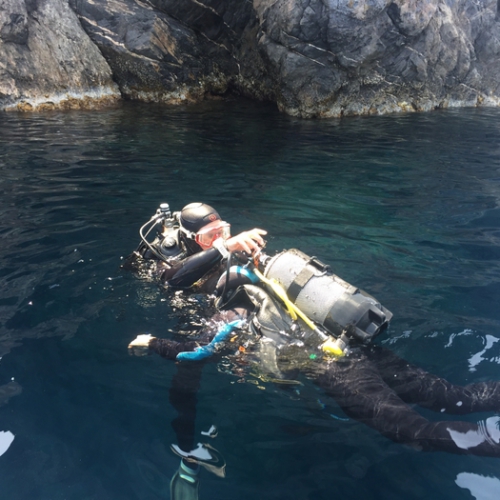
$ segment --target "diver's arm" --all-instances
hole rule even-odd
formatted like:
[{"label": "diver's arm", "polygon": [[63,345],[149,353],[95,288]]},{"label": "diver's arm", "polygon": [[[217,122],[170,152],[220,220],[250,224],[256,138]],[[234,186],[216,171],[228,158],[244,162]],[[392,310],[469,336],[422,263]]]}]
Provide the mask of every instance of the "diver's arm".
[{"label": "diver's arm", "polygon": [[268,234],[264,230],[256,228],[249,231],[245,231],[229,239],[221,244],[195,254],[175,263],[169,268],[164,270],[161,276],[162,281],[166,282],[170,286],[178,288],[189,288],[226,257],[228,252],[243,251],[250,255],[264,245],[263,235]]},{"label": "diver's arm", "polygon": [[161,280],[165,282],[170,286],[178,288],[188,288],[194,284],[222,260],[223,256],[219,250],[214,247],[209,249],[195,254],[175,263],[169,268],[164,270],[161,276]]},{"label": "diver's arm", "polygon": [[140,334],[128,345],[129,353],[138,356],[143,356],[154,352],[166,359],[175,360],[177,355],[181,352],[194,351],[197,347],[205,345],[209,343],[214,334],[209,337],[193,341],[179,342],[169,339],[152,337],[150,334]]},{"label": "diver's arm", "polygon": [[248,308],[242,307],[235,307],[215,314],[207,323],[201,335],[194,341],[189,341],[179,342],[169,339],[152,337],[150,334],[143,334],[139,335],[128,345],[129,353],[138,356],[144,356],[154,352],[167,359],[172,360],[176,360],[179,353],[184,352],[192,352],[202,347],[209,345],[219,331],[222,325],[230,323],[239,320],[243,320],[247,318],[250,312]]},{"label": "diver's arm", "polygon": [[202,344],[199,342],[192,341],[182,342],[177,342],[169,339],[159,338],[155,338],[153,337],[150,341],[148,345],[149,349],[154,352],[158,354],[162,357],[166,359],[175,360],[177,356],[180,352],[193,351]]}]

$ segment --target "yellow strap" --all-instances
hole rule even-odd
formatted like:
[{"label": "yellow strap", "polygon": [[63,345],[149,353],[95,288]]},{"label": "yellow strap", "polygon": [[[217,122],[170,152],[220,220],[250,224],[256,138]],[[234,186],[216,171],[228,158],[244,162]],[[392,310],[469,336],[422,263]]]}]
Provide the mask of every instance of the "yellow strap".
[{"label": "yellow strap", "polygon": [[343,350],[341,349],[337,343],[337,340],[332,338],[333,339],[329,339],[321,345],[321,348],[325,353],[333,355],[339,357],[343,356],[345,354]]},{"label": "yellow strap", "polygon": [[285,304],[292,318],[292,319],[296,320],[298,316],[305,322],[307,326],[313,330],[317,330],[317,326],[288,298],[286,292],[278,282],[274,280],[269,280],[257,269],[252,270],[257,276],[262,281],[271,287],[274,292]]},{"label": "yellow strap", "polygon": [[[317,326],[292,302],[291,302],[282,286],[275,280],[268,280],[256,267],[252,270],[260,280],[269,286],[270,286],[273,291],[285,304],[292,319],[296,320],[298,315],[306,324],[310,328],[314,331],[321,333]],[[321,345],[323,352],[339,357],[343,356],[345,354],[341,348],[337,344],[335,339],[329,338]]]}]

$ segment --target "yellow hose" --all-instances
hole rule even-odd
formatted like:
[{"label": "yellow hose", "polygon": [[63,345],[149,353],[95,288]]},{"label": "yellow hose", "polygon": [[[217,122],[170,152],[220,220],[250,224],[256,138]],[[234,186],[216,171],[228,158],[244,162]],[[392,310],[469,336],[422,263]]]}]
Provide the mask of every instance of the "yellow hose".
[{"label": "yellow hose", "polygon": [[297,316],[301,318],[308,327],[322,336],[325,337],[325,341],[321,346],[322,350],[327,353],[337,356],[344,356],[344,351],[337,345],[337,340],[330,337],[326,337],[324,333],[320,331],[316,325],[289,299],[286,292],[280,284],[274,279],[271,280],[267,278],[256,268],[252,270],[258,278],[264,283],[268,285],[273,291],[283,302],[287,308],[288,311],[293,320],[297,320]]},{"label": "yellow hose", "polygon": [[[288,299],[286,292],[279,283],[275,280],[270,280],[265,277],[256,267],[253,271],[260,280],[272,288],[273,292],[284,302],[292,319],[296,320],[299,315],[302,319],[306,318],[306,324],[311,327],[312,322]],[[312,326],[313,330],[316,327]]]}]

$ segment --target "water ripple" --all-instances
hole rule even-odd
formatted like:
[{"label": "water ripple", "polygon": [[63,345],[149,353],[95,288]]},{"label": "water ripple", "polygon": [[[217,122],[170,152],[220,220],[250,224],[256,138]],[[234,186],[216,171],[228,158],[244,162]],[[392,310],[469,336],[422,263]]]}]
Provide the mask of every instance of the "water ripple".
[{"label": "water ripple", "polygon": [[[237,101],[176,108],[128,104],[113,110],[2,116],[0,127],[0,355],[0,383],[4,387],[13,376],[24,381],[1,410],[6,429],[17,437],[4,453],[3,487],[12,498],[33,498],[32,491],[46,491],[45,498],[57,498],[57,483],[88,498],[124,499],[131,489],[141,492],[141,473],[176,468],[179,462],[167,453],[174,436],[168,423],[176,416],[167,401],[173,366],[153,356],[146,361],[128,358],[126,344],[139,333],[147,331],[162,336],[198,331],[204,309],[171,297],[148,279],[138,279],[120,269],[121,258],[138,244],[138,228],[164,200],[176,211],[189,201],[207,201],[232,223],[233,232],[256,226],[269,230],[268,252],[297,247],[331,265],[337,274],[374,295],[396,315],[382,341],[408,359],[461,383],[498,377],[500,325],[500,112],[496,110],[454,110],[424,114],[304,122],[280,114],[270,106]],[[237,474],[227,496],[245,500],[256,495],[255,474],[268,486],[257,493],[265,498],[288,498],[292,490],[322,499],[347,493],[353,498],[368,498],[385,483],[395,499],[407,495],[407,481],[418,469],[428,480],[418,485],[420,497],[454,498],[462,458],[447,460],[444,468],[438,456],[419,457],[350,422],[337,423],[325,411],[310,425],[312,410],[296,404],[296,392],[257,391],[253,385],[222,382],[216,367],[209,368],[199,397],[203,414],[218,419],[219,437],[228,452],[228,477]],[[155,492],[168,491],[163,473],[155,476]],[[317,409],[318,394],[305,384],[300,391],[312,391],[310,407]],[[335,484],[323,480],[336,475]],[[49,469],[53,484],[44,476]]]}]

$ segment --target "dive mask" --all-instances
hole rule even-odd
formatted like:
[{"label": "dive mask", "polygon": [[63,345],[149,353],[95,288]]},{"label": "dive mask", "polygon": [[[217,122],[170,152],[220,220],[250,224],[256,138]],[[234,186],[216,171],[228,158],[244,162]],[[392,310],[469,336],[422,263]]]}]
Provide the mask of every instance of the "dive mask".
[{"label": "dive mask", "polygon": [[196,233],[195,238],[196,243],[204,250],[210,248],[213,244],[216,239],[222,238],[225,240],[229,239],[231,235],[230,232],[230,224],[224,221],[218,220],[210,223],[202,228]]}]

